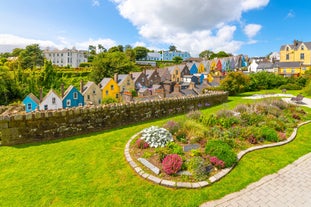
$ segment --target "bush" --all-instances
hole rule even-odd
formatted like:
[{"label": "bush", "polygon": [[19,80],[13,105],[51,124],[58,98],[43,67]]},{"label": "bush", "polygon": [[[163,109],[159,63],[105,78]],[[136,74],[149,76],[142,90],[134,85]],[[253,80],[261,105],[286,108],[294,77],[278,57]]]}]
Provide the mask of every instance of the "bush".
[{"label": "bush", "polygon": [[218,140],[211,140],[207,142],[205,149],[206,154],[211,156],[215,156],[219,159],[224,161],[225,163],[225,167],[230,167],[234,165],[237,161],[237,157],[235,153],[231,147],[226,143],[224,141]]},{"label": "bush", "polygon": [[234,111],[242,114],[243,113],[247,112],[248,108],[245,104],[240,104],[235,107]]},{"label": "bush", "polygon": [[203,158],[201,157],[196,156],[189,159],[186,163],[187,170],[189,171],[196,180],[202,180],[206,179],[208,174],[207,174],[206,170],[207,164]]},{"label": "bush", "polygon": [[211,164],[220,169],[224,168],[225,166],[225,165],[224,161],[223,161],[219,159],[215,156],[210,157],[209,159],[211,163]]},{"label": "bush", "polygon": [[201,112],[197,110],[193,111],[192,111],[187,114],[186,115],[187,118],[190,119],[199,120],[201,116]]},{"label": "bush", "polygon": [[217,111],[216,116],[218,119],[221,118],[225,118],[232,117],[234,114],[234,112],[230,110],[224,109]]},{"label": "bush", "polygon": [[169,142],[173,141],[173,138],[171,133],[167,130],[163,128],[160,128],[156,126],[152,126],[150,127],[145,129],[141,132],[142,134],[141,139],[145,140],[149,145],[151,147],[155,147],[155,148],[159,147],[163,147]]},{"label": "bush", "polygon": [[172,154],[176,154],[183,155],[184,153],[182,147],[177,144],[173,142],[169,142],[167,145],[167,146],[170,150],[171,155]]},{"label": "bush", "polygon": [[180,128],[180,124],[177,122],[170,120],[163,126],[163,127],[167,129],[171,134],[175,134]]},{"label": "bush", "polygon": [[213,126],[217,124],[218,122],[218,121],[215,115],[213,114],[209,115],[211,116],[208,116],[204,115],[206,116],[201,116],[200,118],[200,122],[204,125],[209,126]]},{"label": "bush", "polygon": [[300,90],[303,88],[299,85],[291,83],[286,83],[288,84],[282,85],[278,88],[281,90],[283,89],[290,90]]},{"label": "bush", "polygon": [[149,147],[149,145],[146,141],[145,143],[145,140],[138,138],[140,139],[137,139],[136,143],[137,147],[141,149],[145,149]]},{"label": "bush", "polygon": [[162,168],[166,174],[170,175],[172,174],[176,174],[181,168],[183,163],[182,159],[179,155],[175,154],[169,154],[163,159],[162,164]]},{"label": "bush", "polygon": [[269,127],[263,127],[261,128],[261,132],[262,138],[263,138],[268,141],[273,142],[275,142],[279,141],[277,132],[273,129]]},{"label": "bush", "polygon": [[176,134],[176,138],[179,142],[186,143],[187,143],[187,133],[183,130],[179,130]]},{"label": "bush", "polygon": [[118,100],[114,98],[110,97],[105,97],[107,98],[102,99],[102,104],[119,103],[118,102]]}]

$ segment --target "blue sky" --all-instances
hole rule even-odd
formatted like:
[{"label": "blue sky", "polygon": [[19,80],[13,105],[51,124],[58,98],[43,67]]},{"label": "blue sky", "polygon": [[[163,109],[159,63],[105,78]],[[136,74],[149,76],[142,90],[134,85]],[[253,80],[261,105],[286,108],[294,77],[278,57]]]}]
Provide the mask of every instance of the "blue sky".
[{"label": "blue sky", "polygon": [[292,43],[294,39],[307,42],[311,41],[311,27],[308,25],[311,19],[311,15],[308,10],[311,6],[311,1],[307,0],[207,0],[86,0],[0,0],[0,52],[35,43],[39,43],[43,49],[48,46],[60,49],[75,47],[79,49],[87,49],[88,45],[95,45],[102,44],[107,49],[115,45],[120,45],[144,46],[150,49],[158,50],[167,49],[171,43],[183,51],[189,51],[192,56],[196,56],[202,51],[208,49],[216,52],[222,50],[235,54],[243,54],[251,56],[264,56],[273,51],[279,51],[281,45]]}]

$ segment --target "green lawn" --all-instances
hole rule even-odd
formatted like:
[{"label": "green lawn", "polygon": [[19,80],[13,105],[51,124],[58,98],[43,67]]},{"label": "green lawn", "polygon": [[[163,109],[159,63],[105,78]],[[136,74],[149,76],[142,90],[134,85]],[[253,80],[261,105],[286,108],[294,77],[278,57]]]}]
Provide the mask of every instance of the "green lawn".
[{"label": "green lawn", "polygon": [[[301,156],[311,151],[311,131],[310,124],[300,128],[296,139],[288,145],[253,152],[245,156],[238,164],[235,169],[219,182],[205,188],[193,190],[185,189],[173,189],[159,186],[144,180],[135,173],[126,162],[123,153],[125,145],[130,137],[144,128],[153,125],[161,125],[170,119],[163,119],[158,121],[135,125],[119,129],[61,140],[29,145],[21,145],[13,147],[0,147],[0,206],[160,206],[197,206],[207,201],[220,198],[227,194],[238,191],[266,175],[276,172]],[[204,110],[204,113],[211,113],[224,108],[231,108],[240,103],[252,102],[255,100],[245,100],[240,97],[230,97],[227,103]],[[173,119],[180,119],[184,116],[177,116]],[[304,108],[310,113],[310,109]]]}]

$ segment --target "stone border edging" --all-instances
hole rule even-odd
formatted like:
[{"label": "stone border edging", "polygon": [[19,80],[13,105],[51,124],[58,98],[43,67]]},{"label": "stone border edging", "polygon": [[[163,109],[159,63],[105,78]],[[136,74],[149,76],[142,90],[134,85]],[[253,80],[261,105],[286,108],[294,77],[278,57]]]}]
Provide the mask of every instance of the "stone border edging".
[{"label": "stone border edging", "polygon": [[[154,183],[162,185],[167,187],[178,188],[188,188],[193,189],[205,187],[212,183],[213,183],[219,180],[228,174],[236,165],[232,166],[233,167],[223,169],[218,173],[212,176],[208,179],[209,182],[205,181],[195,182],[180,182],[168,180],[165,180],[150,174],[146,173],[142,168],[138,166],[134,160],[132,158],[129,150],[130,144],[136,137],[139,133],[134,134],[127,143],[125,147],[124,154],[127,161],[134,170],[137,173],[143,178],[148,180]],[[237,154],[238,161],[240,161],[244,155],[248,154],[247,153],[261,149],[268,148],[285,145],[286,144],[294,140],[297,134],[298,129],[299,127],[304,125],[310,123],[311,121],[307,121],[298,125],[294,130],[290,137],[284,141],[265,145],[252,147],[242,151]]]}]

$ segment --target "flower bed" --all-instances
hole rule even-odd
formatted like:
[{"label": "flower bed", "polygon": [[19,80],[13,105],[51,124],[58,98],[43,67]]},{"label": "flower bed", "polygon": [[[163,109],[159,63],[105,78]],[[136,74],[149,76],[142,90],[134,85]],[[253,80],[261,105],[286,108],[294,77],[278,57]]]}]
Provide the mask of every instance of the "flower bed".
[{"label": "flower bed", "polygon": [[[265,100],[255,104],[241,105],[237,106],[234,110],[220,110],[215,114],[207,115],[203,115],[198,111],[188,113],[183,121],[177,122],[171,120],[163,126],[154,126],[144,129],[130,144],[129,151],[134,161],[140,158],[144,158],[160,169],[161,173],[157,175],[160,179],[181,182],[192,182],[207,181],[208,178],[218,173],[222,168],[229,168],[233,166],[237,163],[237,153],[251,147],[282,141],[292,133],[294,128],[303,121],[308,119],[308,115],[300,108],[296,106],[288,104],[280,100]],[[151,174],[153,173],[145,167],[141,166],[145,171]]]}]

